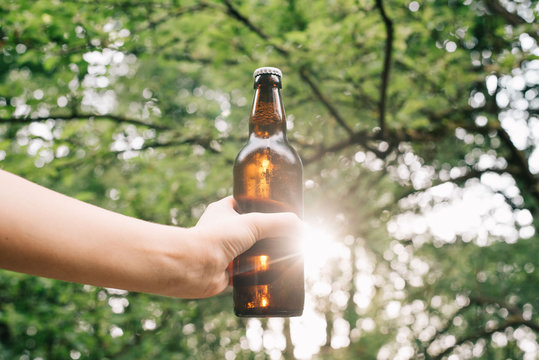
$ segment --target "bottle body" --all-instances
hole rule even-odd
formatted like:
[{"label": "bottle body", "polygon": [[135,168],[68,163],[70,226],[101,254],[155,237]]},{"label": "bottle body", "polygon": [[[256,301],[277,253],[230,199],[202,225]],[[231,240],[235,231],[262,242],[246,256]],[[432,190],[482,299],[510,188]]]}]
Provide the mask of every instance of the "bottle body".
[{"label": "bottle body", "polygon": [[[250,135],[248,144],[238,154],[234,167],[234,197],[241,213],[256,212],[293,212],[302,218],[303,212],[303,173],[301,161],[295,150],[289,145],[286,139],[285,117],[278,88],[271,88],[262,81],[262,85],[257,90],[250,121]],[[234,308],[236,315],[261,317],[274,316],[286,317],[302,315],[304,300],[304,265],[300,239],[289,237],[261,239],[252,247],[233,261]],[[265,91],[274,93],[270,96],[265,97]],[[275,110],[276,105],[281,108]]]}]

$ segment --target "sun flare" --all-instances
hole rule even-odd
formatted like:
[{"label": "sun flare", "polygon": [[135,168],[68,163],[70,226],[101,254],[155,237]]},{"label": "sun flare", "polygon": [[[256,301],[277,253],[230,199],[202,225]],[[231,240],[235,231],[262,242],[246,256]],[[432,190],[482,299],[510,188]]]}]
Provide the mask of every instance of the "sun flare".
[{"label": "sun flare", "polygon": [[316,227],[307,223],[302,241],[302,246],[305,259],[305,272],[307,279],[316,280],[317,275],[330,259],[334,257],[336,252],[335,234],[331,231],[322,227]]}]

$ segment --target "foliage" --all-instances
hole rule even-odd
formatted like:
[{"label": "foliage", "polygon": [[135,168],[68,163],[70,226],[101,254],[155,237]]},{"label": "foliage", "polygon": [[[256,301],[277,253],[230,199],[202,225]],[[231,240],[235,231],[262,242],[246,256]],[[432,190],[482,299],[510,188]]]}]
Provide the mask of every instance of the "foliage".
[{"label": "foliage", "polygon": [[[283,94],[287,111],[290,140],[304,158],[306,179],[306,218],[312,225],[332,228],[340,254],[327,263],[322,274],[308,281],[309,293],[323,322],[316,330],[326,334],[313,356],[320,359],[393,358],[534,358],[539,353],[536,336],[539,330],[537,274],[539,186],[538,89],[537,2],[485,0],[400,2],[392,0],[278,1],[80,0],[1,1],[0,7],[0,167],[63,193],[118,212],[156,222],[185,226],[193,225],[207,203],[231,193],[231,164],[245,138],[252,91],[250,73],[261,65],[279,66],[285,74]],[[60,358],[85,359],[227,359],[292,358],[311,356],[300,351],[300,322],[246,321],[233,317],[230,293],[206,300],[178,300],[43,279],[0,271],[0,359]]]}]

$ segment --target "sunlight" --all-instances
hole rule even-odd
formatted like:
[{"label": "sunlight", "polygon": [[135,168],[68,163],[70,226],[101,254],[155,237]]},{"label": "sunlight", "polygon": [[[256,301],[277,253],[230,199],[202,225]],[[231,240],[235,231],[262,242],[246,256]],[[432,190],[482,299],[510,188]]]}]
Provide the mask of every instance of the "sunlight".
[{"label": "sunlight", "polygon": [[341,248],[346,245],[336,241],[336,237],[335,232],[320,225],[315,226],[307,224],[302,242],[305,262],[306,294],[304,313],[300,318],[291,318],[291,334],[295,349],[293,354],[299,359],[309,359],[315,354],[319,352],[321,346],[326,343],[326,329],[327,325],[325,317],[317,307],[318,303],[317,299],[320,294],[320,288],[329,290],[323,292],[323,296],[328,297],[332,290],[330,279],[328,277],[328,266],[331,260],[338,258],[342,253]]},{"label": "sunlight", "polygon": [[262,255],[258,257],[259,262],[256,264],[258,265],[255,269],[255,271],[263,271],[268,269],[268,256],[266,255]]},{"label": "sunlight", "polygon": [[[295,357],[299,359],[310,359],[315,354],[319,352],[321,347],[326,343],[326,329],[327,325],[325,317],[318,307],[318,298],[323,297],[329,299],[332,292],[332,286],[328,267],[331,261],[342,258],[347,246],[343,243],[336,241],[335,231],[321,225],[313,226],[307,223],[302,241],[302,248],[304,255],[306,288],[304,312],[302,317],[291,318],[291,334]],[[260,331],[260,321],[251,319],[247,329],[247,338],[250,349],[261,349],[263,343],[268,354],[275,350],[280,353],[283,349],[278,346],[272,347],[265,344],[273,335]],[[266,307],[268,303],[267,292],[260,295],[258,306]],[[268,256],[262,255],[260,258],[259,267],[267,266],[270,261]],[[348,342],[348,331],[343,337],[337,338],[334,341]],[[270,319],[270,321],[281,321],[281,327],[284,322],[280,319]],[[278,333],[283,337],[282,328]]]},{"label": "sunlight", "polygon": [[337,245],[334,241],[334,236],[330,230],[319,227],[315,227],[309,224],[307,224],[302,242],[302,246],[305,259],[305,270],[306,278],[315,281],[319,279],[319,273],[331,258],[334,258],[338,253]]}]

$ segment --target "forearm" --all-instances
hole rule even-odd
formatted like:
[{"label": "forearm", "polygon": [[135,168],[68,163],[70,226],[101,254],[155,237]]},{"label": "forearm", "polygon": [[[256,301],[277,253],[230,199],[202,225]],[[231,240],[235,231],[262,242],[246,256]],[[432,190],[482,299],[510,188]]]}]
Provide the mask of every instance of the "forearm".
[{"label": "forearm", "polygon": [[177,265],[165,260],[167,251],[173,241],[177,242],[174,247],[187,243],[187,229],[173,228],[128,217],[76,200],[34,184],[16,176],[0,170],[0,267],[11,270],[69,281],[148,292],[163,292],[169,281],[163,272],[170,266],[181,268],[182,261],[189,261],[178,253],[175,259]]},{"label": "forearm", "polygon": [[296,215],[290,213],[270,214],[253,213],[240,215],[234,209],[234,200],[229,197],[209,205],[195,228],[187,229],[156,224],[121,215],[68,197],[47,189],[4,171],[0,170],[0,268],[74,282],[187,298],[196,298],[212,296],[222,291],[228,284],[227,266],[234,258],[248,249],[259,239],[291,235],[300,231],[302,225]]}]

